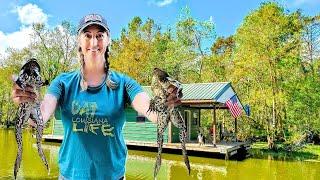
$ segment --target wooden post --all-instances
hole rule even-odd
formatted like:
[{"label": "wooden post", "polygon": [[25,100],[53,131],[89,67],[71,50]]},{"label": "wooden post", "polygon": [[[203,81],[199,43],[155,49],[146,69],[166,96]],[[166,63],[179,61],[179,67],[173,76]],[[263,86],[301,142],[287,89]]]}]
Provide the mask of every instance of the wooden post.
[{"label": "wooden post", "polygon": [[[55,123],[56,119],[54,118],[53,117],[51,124],[52,122],[52,133],[51,131],[52,135],[51,133],[52,137],[54,134]],[[61,119],[61,121],[62,121],[62,120]]]},{"label": "wooden post", "polygon": [[235,124],[234,122],[235,126],[235,140],[237,143],[237,118],[235,118]]},{"label": "wooden post", "polygon": [[213,140],[213,146],[216,147],[216,107],[213,103],[213,110],[212,111],[213,115],[212,113],[213,117],[213,138],[212,136]]},{"label": "wooden post", "polygon": [[219,123],[219,130],[220,128],[219,135],[219,141],[221,142],[223,138],[222,137],[222,132],[223,134],[222,129],[222,123]]},{"label": "wooden post", "polygon": [[168,143],[172,143],[172,126],[171,122],[169,122],[168,127]]}]

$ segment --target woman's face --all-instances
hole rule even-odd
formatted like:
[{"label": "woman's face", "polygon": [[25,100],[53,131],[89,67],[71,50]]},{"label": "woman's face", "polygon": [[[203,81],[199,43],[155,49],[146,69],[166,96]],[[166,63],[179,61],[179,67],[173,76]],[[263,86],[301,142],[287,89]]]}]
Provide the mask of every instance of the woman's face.
[{"label": "woman's face", "polygon": [[100,60],[104,59],[104,55],[106,51],[106,49],[110,42],[109,43],[109,38],[107,33],[104,29],[97,25],[91,25],[83,30],[83,31],[80,35],[79,40],[80,46],[85,59],[86,63],[95,63]]}]

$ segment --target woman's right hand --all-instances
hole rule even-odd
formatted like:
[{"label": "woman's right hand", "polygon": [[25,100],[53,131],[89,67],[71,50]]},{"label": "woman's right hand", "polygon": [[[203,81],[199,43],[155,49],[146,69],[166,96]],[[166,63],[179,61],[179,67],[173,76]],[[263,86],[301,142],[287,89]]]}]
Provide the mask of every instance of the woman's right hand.
[{"label": "woman's right hand", "polygon": [[33,90],[34,89],[30,86],[26,87],[25,91],[18,86],[14,80],[13,84],[12,93],[11,92],[13,102],[18,105],[21,103],[27,102],[31,102],[35,101],[36,97],[37,97]]}]

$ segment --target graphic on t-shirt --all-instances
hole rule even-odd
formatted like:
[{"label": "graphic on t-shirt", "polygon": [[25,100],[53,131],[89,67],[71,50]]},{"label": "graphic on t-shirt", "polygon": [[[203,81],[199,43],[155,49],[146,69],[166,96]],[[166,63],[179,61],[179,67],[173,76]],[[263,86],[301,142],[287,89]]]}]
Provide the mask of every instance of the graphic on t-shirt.
[{"label": "graphic on t-shirt", "polygon": [[96,111],[98,107],[96,102],[81,102],[74,100],[72,103],[72,108],[71,110],[72,114],[73,132],[81,133],[91,133],[97,135],[100,133],[104,136],[109,136],[113,137],[114,136],[113,131],[114,127],[112,127],[109,123],[107,118],[100,118],[95,116]]}]

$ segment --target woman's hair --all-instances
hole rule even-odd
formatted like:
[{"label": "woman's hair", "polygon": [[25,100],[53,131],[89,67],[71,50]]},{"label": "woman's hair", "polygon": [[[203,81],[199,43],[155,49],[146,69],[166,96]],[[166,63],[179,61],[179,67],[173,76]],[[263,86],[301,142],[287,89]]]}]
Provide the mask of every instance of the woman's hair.
[{"label": "woman's hair", "polygon": [[[109,44],[106,49],[106,51],[104,55],[105,59],[104,71],[105,71],[107,78],[106,77],[106,82],[107,86],[111,89],[115,89],[118,87],[118,83],[117,83],[112,80],[111,79],[111,72],[109,69],[109,64],[110,64],[108,60],[109,58]],[[78,57],[80,61],[80,66],[81,78],[80,87],[81,85],[81,90],[83,91],[87,90],[88,86],[87,82],[85,81],[83,72],[84,70],[85,63],[84,58],[84,54],[83,56],[82,50],[79,44],[78,42],[78,44]],[[79,33],[78,37],[78,41],[80,41],[79,40],[81,33]],[[106,31],[108,35],[109,38],[110,36],[110,35],[108,31]]]}]

